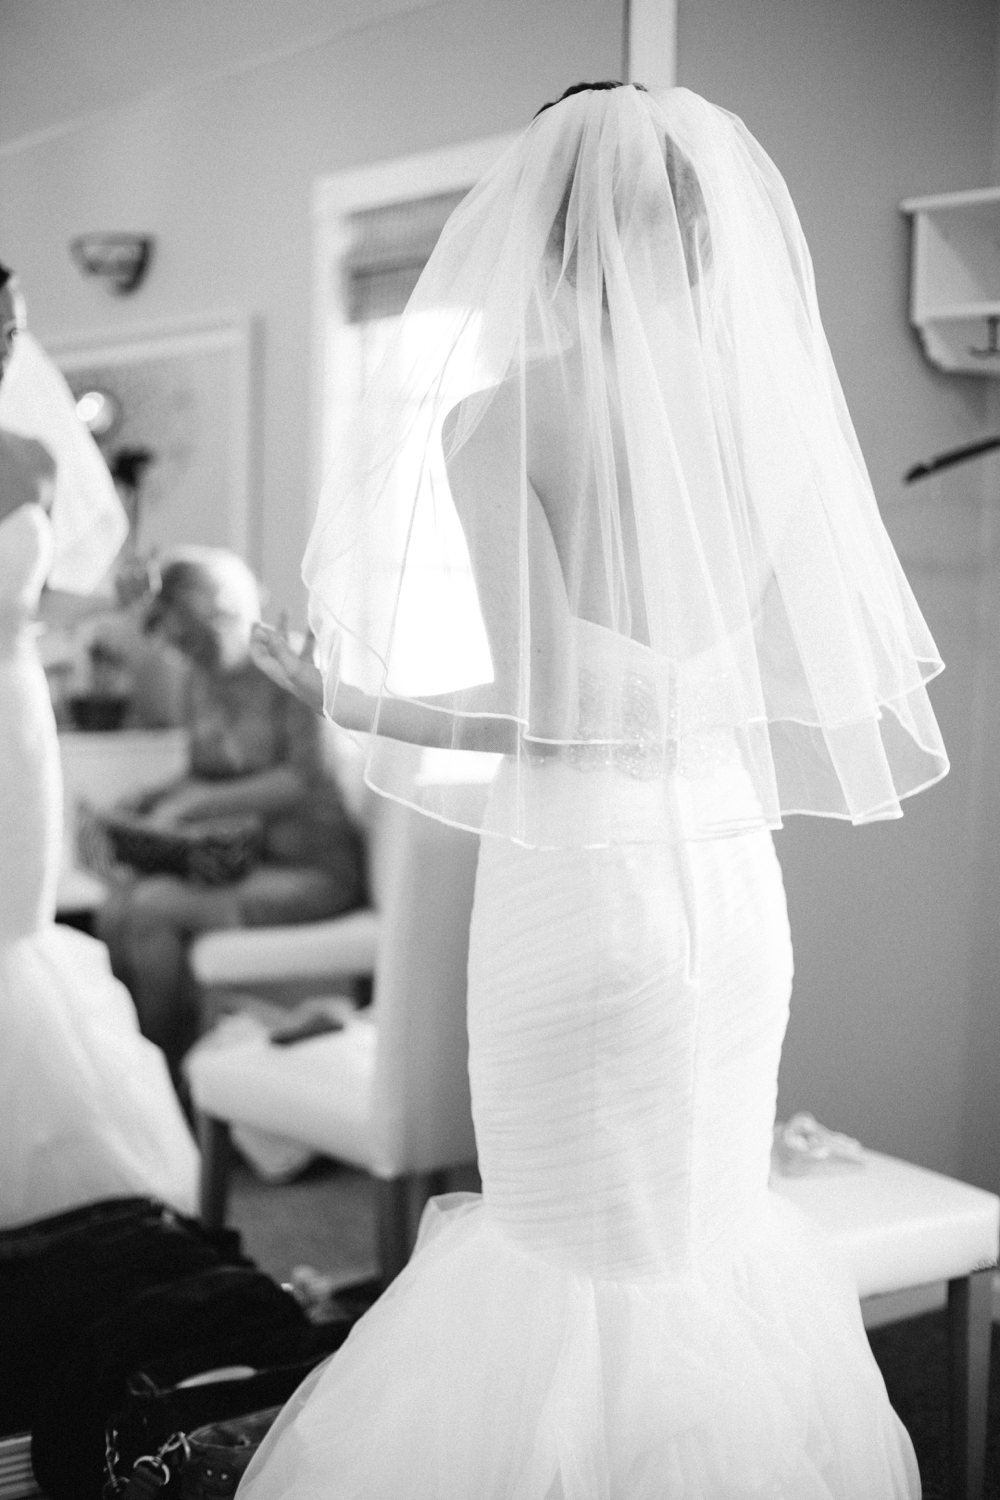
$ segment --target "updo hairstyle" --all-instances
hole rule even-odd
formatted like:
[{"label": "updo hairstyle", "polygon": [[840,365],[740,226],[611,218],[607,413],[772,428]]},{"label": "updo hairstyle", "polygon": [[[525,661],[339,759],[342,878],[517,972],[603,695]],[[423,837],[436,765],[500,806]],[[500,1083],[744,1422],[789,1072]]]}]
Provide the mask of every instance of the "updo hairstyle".
[{"label": "updo hairstyle", "polygon": [[[711,245],[706,204],[697,175],[691,162],[669,135],[663,142],[665,166],[678,220],[689,283],[693,288],[711,262]],[[554,220],[549,242],[549,252],[559,260],[568,281],[572,284],[575,252],[564,263],[566,223],[572,187],[571,180],[567,185]],[[555,100],[547,102],[536,112],[535,119],[567,99],[582,92],[600,92],[629,87],[644,92],[649,92],[642,83],[627,83],[620,80],[604,80],[595,82],[580,82],[569,87]]]}]

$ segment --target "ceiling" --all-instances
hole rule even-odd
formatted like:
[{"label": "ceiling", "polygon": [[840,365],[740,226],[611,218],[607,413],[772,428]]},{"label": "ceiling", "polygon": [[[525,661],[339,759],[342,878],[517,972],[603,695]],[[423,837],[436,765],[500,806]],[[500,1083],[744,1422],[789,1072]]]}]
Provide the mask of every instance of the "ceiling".
[{"label": "ceiling", "polygon": [[177,89],[199,78],[239,71],[327,42],[340,33],[373,24],[387,15],[427,7],[441,0],[0,0],[0,152],[17,151],[50,133],[59,133],[90,114],[119,107],[150,93]]}]

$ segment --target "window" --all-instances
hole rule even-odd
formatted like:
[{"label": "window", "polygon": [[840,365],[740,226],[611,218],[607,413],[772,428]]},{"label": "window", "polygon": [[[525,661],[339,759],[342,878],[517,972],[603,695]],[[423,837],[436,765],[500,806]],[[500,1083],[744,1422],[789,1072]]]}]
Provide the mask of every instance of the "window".
[{"label": "window", "polygon": [[[508,143],[505,137],[321,182],[316,195],[321,342],[317,386],[322,398],[316,426],[320,436],[319,464],[325,472],[345,431],[356,431],[361,397],[391,344],[402,312],[446,219],[471,185]],[[398,601],[393,653],[387,687],[398,694],[429,695],[452,686],[457,671],[465,682],[490,681],[491,668],[462,529],[452,506],[440,450],[432,446],[433,518],[436,540],[432,556],[418,518],[408,541],[408,583]],[[410,458],[405,451],[393,479],[399,499],[397,525],[384,535],[369,538],[369,552],[361,563],[372,602],[395,587],[410,521],[410,507],[428,433],[415,423]],[[412,320],[407,335],[421,344],[449,335],[453,313],[427,313],[419,326]],[[469,624],[465,630],[455,631],[456,609]],[[446,675],[435,678],[432,663],[444,664]],[[377,425],[380,413],[369,407],[368,420]],[[399,348],[401,367],[407,364],[408,348]],[[444,562],[439,539],[447,539]]]},{"label": "window", "polygon": [[381,322],[402,312],[435,245],[446,220],[465,195],[465,189],[389,204],[354,211],[347,219],[351,245],[341,263],[346,284],[345,297],[347,320],[352,325]]}]

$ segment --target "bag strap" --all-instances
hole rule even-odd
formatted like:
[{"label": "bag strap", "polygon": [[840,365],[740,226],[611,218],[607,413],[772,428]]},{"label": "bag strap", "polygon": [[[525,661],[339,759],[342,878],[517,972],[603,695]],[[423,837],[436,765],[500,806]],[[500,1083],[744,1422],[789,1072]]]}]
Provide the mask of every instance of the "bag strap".
[{"label": "bag strap", "polygon": [[156,1495],[170,1482],[174,1466],[167,1460],[173,1457],[176,1463],[189,1457],[190,1451],[187,1435],[181,1432],[172,1433],[155,1453],[142,1455],[134,1461],[131,1474],[125,1479],[118,1472],[121,1462],[117,1447],[115,1429],[109,1428],[106,1435],[105,1452],[107,1478],[102,1491],[103,1500],[143,1500]]}]

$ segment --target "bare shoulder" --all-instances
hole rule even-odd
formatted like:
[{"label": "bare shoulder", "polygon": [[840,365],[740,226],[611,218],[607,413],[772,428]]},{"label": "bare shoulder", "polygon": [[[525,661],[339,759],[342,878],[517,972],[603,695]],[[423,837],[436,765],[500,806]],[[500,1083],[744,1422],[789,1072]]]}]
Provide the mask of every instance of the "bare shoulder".
[{"label": "bare shoulder", "polygon": [[[442,427],[442,441],[449,475],[455,477],[496,475],[505,465],[505,460],[518,454],[520,437],[518,392],[514,381],[508,381],[487,392],[476,393],[462,400],[448,411]],[[462,430],[468,426],[468,435]]]},{"label": "bare shoulder", "polygon": [[442,427],[442,441],[449,476],[490,478],[494,483],[513,473],[519,473],[526,454],[529,473],[535,472],[538,455],[560,446],[558,439],[572,429],[571,414],[566,409],[566,391],[559,362],[540,360],[526,370],[523,384],[514,376],[488,391],[474,393],[449,410]]}]

